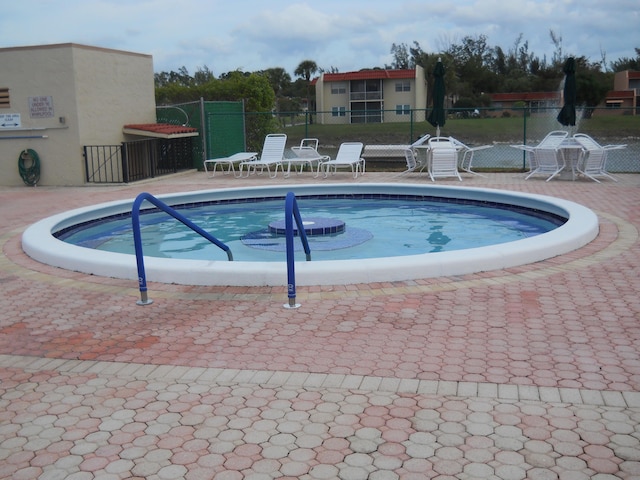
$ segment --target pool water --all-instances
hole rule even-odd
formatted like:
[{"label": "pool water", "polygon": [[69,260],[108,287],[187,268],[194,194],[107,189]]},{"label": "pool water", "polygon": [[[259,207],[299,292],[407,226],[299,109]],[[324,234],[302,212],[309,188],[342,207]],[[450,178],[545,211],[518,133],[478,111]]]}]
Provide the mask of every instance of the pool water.
[{"label": "pool water", "polygon": [[[303,221],[340,220],[346,224],[344,233],[308,236],[313,260],[341,260],[401,256],[466,249],[513,241],[545,233],[561,225],[566,220],[533,212],[523,213],[510,207],[497,208],[495,204],[460,203],[424,200],[343,198],[337,199],[297,198]],[[284,201],[280,199],[248,203],[224,203],[181,208],[180,212],[193,222],[229,246],[236,261],[285,261],[285,237],[269,233],[268,224],[284,220]],[[140,215],[144,255],[153,257],[187,259],[227,260],[226,253],[163,212],[154,211]],[[133,235],[130,216],[118,216],[83,225],[56,235],[60,239],[75,245],[112,252],[134,254]],[[303,259],[301,242],[296,239],[295,246]]]}]

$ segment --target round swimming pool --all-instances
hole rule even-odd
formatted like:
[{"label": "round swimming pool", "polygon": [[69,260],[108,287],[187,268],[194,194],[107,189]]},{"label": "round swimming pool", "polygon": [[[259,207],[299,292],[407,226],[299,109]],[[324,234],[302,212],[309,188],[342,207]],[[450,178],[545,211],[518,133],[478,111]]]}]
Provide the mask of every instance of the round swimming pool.
[{"label": "round swimming pool", "polygon": [[[554,229],[566,222],[566,218],[544,212],[503,204],[407,195],[403,197],[352,193],[344,196],[297,196],[297,201],[313,260],[346,260],[413,255],[465,249],[513,241],[542,234]],[[173,206],[179,213],[229,247],[235,261],[284,261],[286,257],[286,242],[283,198],[273,199],[257,199],[249,205],[244,201],[227,201]],[[147,210],[139,216],[145,255],[162,258],[227,260],[227,253],[163,211]],[[85,223],[56,233],[56,237],[70,244],[111,252],[135,254],[131,215],[117,215]],[[302,241],[295,241],[294,249],[302,253]]]},{"label": "round swimming pool", "polygon": [[[243,206],[246,212],[253,212],[264,199],[283,198],[288,191],[294,191],[304,214],[305,198],[312,198],[314,203],[326,198],[356,197],[370,203],[381,197],[403,203],[410,203],[408,199],[434,197],[445,211],[460,200],[489,205],[506,205],[508,210],[533,209],[543,217],[566,219],[566,223],[546,233],[527,231],[518,233],[509,242],[470,248],[464,245],[462,250],[443,251],[442,244],[451,242],[439,225],[417,222],[413,223],[420,236],[430,232],[434,248],[420,254],[390,252],[392,240],[383,241],[383,248],[371,258],[324,260],[322,248],[312,249],[313,262],[296,262],[296,280],[299,285],[326,284],[345,284],[405,280],[447,275],[457,275],[525,264],[562,254],[580,247],[592,240],[598,233],[598,223],[595,214],[583,206],[555,198],[493,190],[429,185],[397,184],[348,184],[344,185],[320,185],[276,186],[181,193],[158,197],[169,205],[201,205],[212,203],[222,204],[239,199],[248,204]],[[47,264],[92,274],[122,278],[137,279],[135,257],[129,254],[90,249],[69,244],[56,238],[62,232],[73,232],[75,227],[108,217],[123,215],[131,211],[132,200],[97,205],[68,212],[45,219],[28,228],[23,235],[23,249],[33,258]],[[145,262],[148,280],[169,283],[209,285],[286,285],[286,267],[279,243],[260,235],[242,239],[251,250],[261,250],[255,258],[263,258],[267,250],[276,251],[281,261],[229,261],[206,254],[193,259],[192,253],[182,258],[152,258],[145,250]],[[362,237],[364,229],[353,225],[349,235],[331,235],[321,241],[328,250],[337,250],[331,242],[367,243],[370,239]],[[342,222],[334,207],[326,210],[327,218],[313,219],[308,223]],[[399,226],[400,233],[391,232],[398,240],[408,228]],[[284,204],[281,200],[282,207],[276,215],[283,216]],[[268,227],[277,229],[277,221]],[[513,229],[509,224],[504,233]],[[349,220],[345,232],[350,231]]]}]

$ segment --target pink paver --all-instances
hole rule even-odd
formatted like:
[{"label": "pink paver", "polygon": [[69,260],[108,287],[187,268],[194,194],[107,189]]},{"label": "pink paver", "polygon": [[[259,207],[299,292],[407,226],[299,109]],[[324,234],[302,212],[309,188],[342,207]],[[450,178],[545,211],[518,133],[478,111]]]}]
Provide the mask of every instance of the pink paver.
[{"label": "pink paver", "polygon": [[[627,476],[640,472],[640,461],[628,455],[640,439],[640,329],[640,262],[638,234],[640,224],[640,175],[620,175],[620,183],[523,181],[519,173],[464,177],[464,185],[555,195],[592,207],[600,217],[600,235],[578,251],[531,265],[458,277],[359,285],[298,288],[299,309],[285,311],[286,287],[197,287],[157,284],[148,286],[153,305],[138,307],[136,282],[101,278],[41,265],[25,256],[20,247],[20,234],[29,223],[66,209],[133,196],[144,190],[155,194],[243,185],[263,185],[266,179],[210,178],[198,171],[137,185],[71,188],[0,188],[0,312],[0,438],[1,478],[63,477],[82,471],[108,476],[110,469],[130,478],[207,478],[217,474],[237,479],[254,473],[331,478],[390,470],[401,478],[490,473],[523,476],[553,458],[553,472],[589,476],[597,473]],[[424,182],[419,175],[399,178],[389,173],[368,173],[357,182]],[[274,182],[299,183],[314,181],[301,175]]]}]

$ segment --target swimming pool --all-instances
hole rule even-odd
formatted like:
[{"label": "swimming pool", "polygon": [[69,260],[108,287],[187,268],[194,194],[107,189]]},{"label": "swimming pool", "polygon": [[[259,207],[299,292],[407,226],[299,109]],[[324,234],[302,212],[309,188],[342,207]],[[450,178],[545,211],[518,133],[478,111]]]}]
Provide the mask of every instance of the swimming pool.
[{"label": "swimming pool", "polygon": [[[369,259],[296,262],[297,284],[302,285],[348,284],[405,280],[463,274],[504,268],[530,263],[566,253],[584,245],[597,236],[598,230],[597,216],[584,206],[556,198],[488,189],[410,184],[362,184],[269,186],[178,193],[159,197],[164,202],[171,205],[238,199],[249,201],[262,198],[284,197],[289,190],[299,196],[318,195],[330,196],[350,194],[404,196],[410,195],[492,202],[532,208],[567,218],[567,222],[555,230],[539,235],[505,243],[461,250]],[[22,242],[24,251],[33,258],[47,264],[81,272],[118,278],[137,279],[135,257],[127,254],[98,251],[68,244],[56,238],[53,233],[99,218],[130,212],[133,199],[83,208],[53,216],[36,223],[24,232]],[[203,259],[171,259],[147,257],[145,261],[148,281],[200,285],[241,285],[250,286],[287,284],[285,262],[244,261],[231,262]]]},{"label": "swimming pool", "polygon": [[[414,255],[472,248],[513,241],[545,233],[563,224],[567,219],[535,210],[494,203],[464,201],[409,195],[399,198],[395,196],[350,194],[345,196],[333,195],[331,199],[324,196],[297,197],[297,201],[307,233],[313,260],[344,260]],[[248,205],[244,202],[215,202],[176,207],[180,213],[230,247],[235,261],[285,261],[284,211],[282,199],[261,199]],[[165,213],[158,211],[140,215],[145,255],[162,258],[227,260],[225,252]],[[106,251],[131,254],[135,253],[130,215],[118,215],[107,219],[101,219],[55,233],[56,237],[74,245]],[[294,242],[297,251],[302,251],[302,242]]]}]

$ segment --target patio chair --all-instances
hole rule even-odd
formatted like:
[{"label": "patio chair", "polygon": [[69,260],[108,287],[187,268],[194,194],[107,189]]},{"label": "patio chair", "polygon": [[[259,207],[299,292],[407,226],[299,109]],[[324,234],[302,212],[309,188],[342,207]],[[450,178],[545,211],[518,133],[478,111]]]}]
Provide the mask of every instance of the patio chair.
[{"label": "patio chair", "polygon": [[602,146],[596,142],[593,138],[585,134],[578,133],[573,136],[573,139],[582,146],[584,152],[582,158],[577,166],[577,171],[587,177],[598,183],[600,183],[596,177],[606,177],[617,182],[617,179],[615,178],[606,171],[607,156],[609,150],[621,149],[626,148],[626,145],[610,145]]},{"label": "patio chair", "polygon": [[[475,153],[475,152],[493,147],[493,145],[486,145],[471,147],[456,139],[452,137],[449,138],[459,152],[460,160],[460,169],[468,173],[479,176],[484,177],[485,176],[472,170],[472,165]],[[462,154],[460,157],[460,153]]]},{"label": "patio chair", "polygon": [[566,139],[568,135],[568,132],[561,130],[556,130],[548,133],[539,144],[534,146],[530,145],[511,145],[511,147],[520,149],[527,152],[527,157],[529,161],[529,170],[527,178],[531,173],[537,169],[538,163],[535,154],[536,149],[543,148],[548,148],[557,149]]},{"label": "patio chair", "polygon": [[456,177],[461,181],[463,180],[458,171],[458,152],[454,144],[449,137],[433,137],[429,139],[430,153],[429,151],[428,172],[431,180],[435,182],[435,178]]},{"label": "patio chair", "polygon": [[363,148],[363,143],[359,142],[346,142],[341,144],[338,151],[335,159],[326,161],[320,164],[320,168],[324,171],[324,177],[326,178],[330,171],[335,174],[338,168],[350,168],[355,179],[359,173],[364,174],[365,172],[365,160],[361,156]]},{"label": "patio chair", "polygon": [[407,148],[404,150],[404,154],[406,162],[406,170],[402,171],[397,175],[400,176],[405,175],[412,172],[416,170],[418,163],[416,158],[416,154],[411,148]]},{"label": "patio chair", "polygon": [[[287,138],[287,134],[268,134],[265,138],[261,155],[259,159],[240,162],[240,168],[239,177],[244,176],[244,170],[246,167],[246,176],[248,177],[251,173],[260,174],[266,169],[270,178],[275,178],[279,167],[284,172],[283,162],[284,156],[284,152]],[[274,173],[271,172],[271,167],[274,167]]]},{"label": "patio chair", "polygon": [[564,157],[557,148],[545,147],[543,148],[535,148],[532,153],[532,157],[535,159],[536,164],[535,168],[525,177],[525,180],[534,175],[548,175],[547,182],[549,181],[561,172],[565,167]]},{"label": "patio chair", "polygon": [[[214,177],[218,166],[220,166],[220,170],[225,174],[233,173],[236,177],[235,165],[239,165],[241,163],[257,159],[257,152],[239,152],[230,156],[204,160],[204,168],[206,173],[212,172],[211,173],[210,177]],[[227,167],[226,171],[224,168],[225,164]],[[212,170],[208,169],[213,166]]]},{"label": "patio chair", "polygon": [[319,167],[321,163],[330,159],[329,155],[322,155],[317,151],[318,145],[318,139],[312,138],[303,138],[299,146],[290,147],[293,155],[294,156],[289,156],[285,159],[288,163],[288,167],[284,177],[289,177],[291,171],[291,167],[294,167],[294,171],[301,173],[306,165],[308,165],[312,173],[318,176],[319,172]]}]

